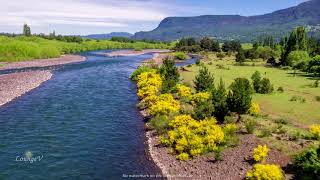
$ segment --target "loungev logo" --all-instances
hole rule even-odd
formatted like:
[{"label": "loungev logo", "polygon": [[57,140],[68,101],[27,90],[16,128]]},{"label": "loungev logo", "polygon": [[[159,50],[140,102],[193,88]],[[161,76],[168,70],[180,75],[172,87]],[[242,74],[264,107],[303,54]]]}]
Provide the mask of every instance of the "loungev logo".
[{"label": "loungev logo", "polygon": [[20,162],[27,162],[29,163],[40,162],[43,158],[45,156],[41,155],[37,156],[33,156],[33,153],[30,151],[26,151],[24,155],[22,156],[16,156],[16,157],[15,161]]}]

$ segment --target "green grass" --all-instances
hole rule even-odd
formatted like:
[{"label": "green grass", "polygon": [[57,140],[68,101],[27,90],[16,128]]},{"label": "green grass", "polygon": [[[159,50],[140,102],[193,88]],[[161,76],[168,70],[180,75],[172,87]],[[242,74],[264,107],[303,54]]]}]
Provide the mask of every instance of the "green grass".
[{"label": "green grass", "polygon": [[[315,123],[320,123],[320,102],[316,101],[315,97],[320,95],[320,88],[315,88],[311,87],[315,80],[311,78],[306,77],[301,74],[295,76],[291,74],[294,71],[286,70],[281,70],[277,68],[272,68],[264,67],[262,62],[255,62],[255,66],[252,66],[252,62],[246,64],[246,66],[237,66],[230,56],[221,61],[214,58],[214,54],[209,57],[216,60],[210,62],[210,66],[207,61],[205,63],[208,67],[210,71],[214,74],[216,82],[217,84],[221,76],[228,87],[235,78],[240,77],[251,78],[251,76],[255,71],[259,71],[263,77],[269,78],[274,86],[275,92],[266,95],[260,94],[255,94],[252,99],[259,104],[263,112],[275,118],[283,118],[298,126],[305,127]],[[195,65],[185,68],[189,71],[182,71],[181,74],[184,82],[192,82],[200,67]],[[294,96],[298,96],[306,100],[303,104],[299,101],[289,101]],[[280,86],[284,88],[284,92],[280,93],[276,91]],[[221,68],[222,65],[225,68]]]},{"label": "green grass", "polygon": [[64,54],[75,53],[92,50],[115,49],[167,49],[172,47],[163,43],[159,43],[155,44],[143,42],[125,43],[106,40],[102,40],[98,41],[94,40],[84,41],[81,43],[70,43],[54,40],[47,40],[42,38],[36,37],[27,37],[21,36],[12,38],[8,37],[0,36],[0,62],[8,62],[28,60],[45,58],[49,58],[58,57]]}]

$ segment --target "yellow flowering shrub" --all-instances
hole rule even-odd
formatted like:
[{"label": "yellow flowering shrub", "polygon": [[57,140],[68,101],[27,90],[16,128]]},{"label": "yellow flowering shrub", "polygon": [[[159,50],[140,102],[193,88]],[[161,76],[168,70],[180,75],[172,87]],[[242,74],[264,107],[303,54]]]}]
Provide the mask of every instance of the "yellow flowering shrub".
[{"label": "yellow flowering shrub", "polygon": [[178,84],[177,87],[176,86],[178,96],[184,98],[191,99],[192,95],[192,91],[191,88],[188,87],[184,85]]},{"label": "yellow flowering shrub", "polygon": [[252,102],[251,106],[249,110],[249,114],[252,115],[258,115],[260,112],[260,107],[258,103]]},{"label": "yellow flowering shrub", "polygon": [[193,95],[192,95],[191,99],[193,104],[195,104],[206,101],[210,98],[210,94],[207,92],[200,92],[198,93],[197,93]]},{"label": "yellow flowering shrub", "polygon": [[318,139],[319,141],[320,139],[320,125],[315,124],[310,126],[310,131],[314,138]]},{"label": "yellow flowering shrub", "polygon": [[174,99],[172,95],[170,94],[161,94],[158,98],[156,102],[153,104],[152,105],[149,110],[149,113],[154,116],[159,115],[168,115],[172,113],[176,113],[179,112],[180,108],[180,103]]},{"label": "yellow flowering shrub", "polygon": [[237,132],[237,128],[236,124],[226,124],[223,129],[224,132],[229,135],[233,135]]},{"label": "yellow flowering shrub", "polygon": [[251,171],[247,172],[246,177],[247,180],[282,180],[283,178],[283,174],[281,169],[279,166],[270,164],[262,165],[264,164],[256,164]]},{"label": "yellow flowering shrub", "polygon": [[178,155],[177,158],[178,159],[182,161],[187,161],[189,159],[189,155],[186,153],[182,153]]},{"label": "yellow flowering shrub", "polygon": [[150,71],[152,72],[145,72],[141,73],[138,77],[137,88],[138,86],[138,95],[140,99],[143,99],[149,96],[156,96],[159,92],[160,87],[161,89],[162,84],[162,80],[160,74],[155,73],[157,72]]},{"label": "yellow flowering shrub", "polygon": [[169,130],[167,136],[160,139],[160,142],[166,146],[173,148],[176,153],[179,154],[176,158],[181,160],[188,155],[188,157],[195,157],[201,155],[206,152],[211,152],[217,149],[217,145],[224,141],[224,134],[220,126],[215,123],[217,122],[214,118],[206,119],[201,121],[197,121],[193,119],[190,115],[179,115],[169,122],[170,132]]},{"label": "yellow flowering shrub", "polygon": [[268,152],[269,150],[265,144],[264,146],[258,145],[258,147],[253,149],[253,157],[256,162],[264,162],[267,156],[268,156]]}]

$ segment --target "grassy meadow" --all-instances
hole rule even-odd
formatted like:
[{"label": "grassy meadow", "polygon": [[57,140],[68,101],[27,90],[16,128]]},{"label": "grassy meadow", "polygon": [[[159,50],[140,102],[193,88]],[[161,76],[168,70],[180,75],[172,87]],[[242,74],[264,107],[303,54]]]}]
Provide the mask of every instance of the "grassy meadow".
[{"label": "grassy meadow", "polygon": [[[253,100],[260,104],[262,111],[272,116],[287,119],[292,122],[302,126],[306,126],[311,124],[318,123],[320,119],[320,102],[316,100],[316,96],[320,96],[320,88],[316,88],[312,87],[316,79],[306,77],[302,74],[294,75],[292,70],[282,70],[278,68],[265,67],[263,62],[249,62],[242,66],[236,65],[233,57],[227,57],[223,60],[219,60],[214,55],[210,55],[209,59],[205,63],[216,79],[215,83],[219,82],[220,77],[223,79],[227,86],[231,84],[234,79],[238,77],[244,77],[250,79],[252,75],[255,71],[259,71],[263,76],[269,78],[274,86],[275,91],[271,94],[254,94]],[[191,67],[187,67],[187,71],[182,71],[181,74],[184,82],[192,82],[200,67],[201,66],[194,65]],[[276,91],[280,86],[284,89],[283,93]],[[299,100],[292,101],[297,98]]]},{"label": "grassy meadow", "polygon": [[0,62],[10,62],[27,60],[58,57],[64,54],[75,53],[86,51],[94,50],[113,49],[162,49],[171,48],[167,44],[159,43],[135,42],[132,43],[128,42],[118,42],[107,40],[102,40],[98,41],[94,40],[85,40],[81,43],[73,43],[65,42],[54,40],[49,40],[37,37],[27,37],[21,36],[12,38],[10,37],[0,36]]}]

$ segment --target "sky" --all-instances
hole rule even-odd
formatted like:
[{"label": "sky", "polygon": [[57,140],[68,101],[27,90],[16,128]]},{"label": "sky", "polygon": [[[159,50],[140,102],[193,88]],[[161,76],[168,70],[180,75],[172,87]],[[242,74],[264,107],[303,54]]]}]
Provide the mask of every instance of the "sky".
[{"label": "sky", "polygon": [[148,31],[157,27],[161,20],[167,17],[178,16],[218,15],[240,15],[247,16],[264,14],[296,5],[307,0],[8,0],[0,0],[0,32],[17,33],[21,33],[23,24],[26,23],[31,27],[32,33],[49,33],[54,31],[58,34],[69,35],[76,35],[97,34],[115,32],[128,32],[132,33],[140,31]]}]

